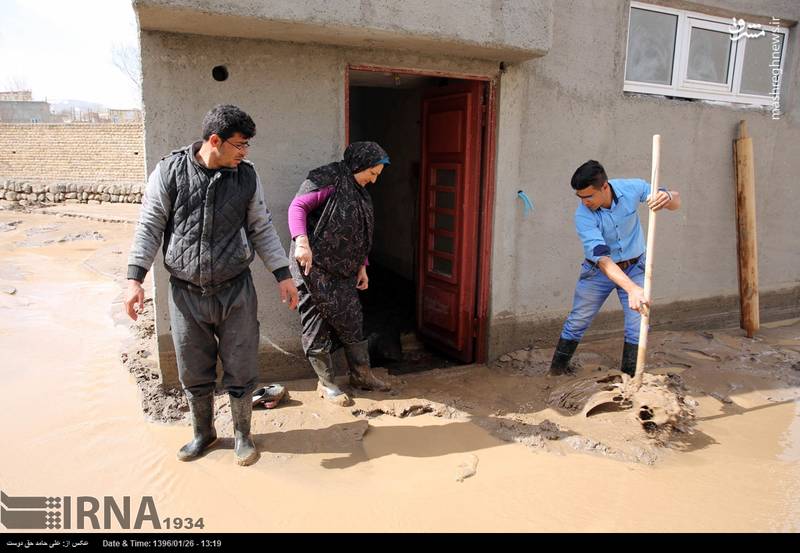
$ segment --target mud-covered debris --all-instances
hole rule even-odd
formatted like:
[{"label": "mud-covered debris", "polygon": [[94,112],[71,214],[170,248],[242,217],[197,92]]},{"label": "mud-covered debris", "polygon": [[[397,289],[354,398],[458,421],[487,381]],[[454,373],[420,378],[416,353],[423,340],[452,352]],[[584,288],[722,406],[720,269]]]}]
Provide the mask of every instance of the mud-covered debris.
[{"label": "mud-covered debris", "polygon": [[[130,328],[135,339],[120,355],[123,366],[133,377],[141,394],[142,410],[148,420],[163,423],[185,422],[189,409],[187,400],[182,390],[175,388],[164,388],[156,363],[152,357],[153,337],[155,330],[152,300],[146,298],[143,310],[136,321],[131,324]],[[221,396],[215,403],[217,413],[225,402]]]},{"label": "mud-covered debris", "polygon": [[631,378],[617,371],[610,371],[604,375],[574,379],[565,383],[550,394],[548,405],[556,409],[573,414],[580,412],[587,416],[613,408],[617,411],[631,411],[645,432],[659,444],[665,444],[673,432],[692,433],[695,422],[695,410],[693,405],[686,402],[686,388],[680,376],[675,374],[659,375],[644,373],[641,388],[634,390]]},{"label": "mud-covered debris", "polygon": [[392,403],[386,404],[378,404],[366,409],[355,409],[350,412],[357,417],[374,418],[379,416],[386,415],[402,418],[417,416],[431,413],[437,415],[444,409],[444,406],[427,403],[418,404],[416,403],[408,404],[402,403],[400,404]]},{"label": "mud-covered debris", "polygon": [[101,233],[96,231],[88,231],[84,232],[67,234],[60,238],[57,242],[60,243],[85,240],[99,240],[101,241],[105,239]]},{"label": "mud-covered debris", "polygon": [[21,224],[23,222],[20,220],[16,220],[14,221],[4,222],[0,223],[0,232],[6,232],[11,231],[16,229],[17,225]]},{"label": "mud-covered debris", "polygon": [[552,440],[558,440],[568,435],[568,434],[561,429],[558,425],[546,419],[538,424],[538,428],[539,432],[545,439]]},{"label": "mud-covered debris", "polygon": [[591,438],[585,436],[575,435],[569,437],[564,440],[565,443],[577,451],[592,452],[600,453],[606,455],[613,455],[618,452],[609,446]]},{"label": "mud-covered debris", "polygon": [[547,402],[550,407],[572,414],[577,413],[583,410],[590,398],[601,392],[613,391],[616,385],[621,382],[621,378],[615,371],[609,374],[590,377],[571,379],[551,392]]},{"label": "mud-covered debris", "polygon": [[63,224],[55,224],[53,225],[48,225],[40,226],[29,228],[25,231],[26,236],[30,237],[37,234],[41,234],[51,232],[59,229]]},{"label": "mud-covered debris", "polygon": [[721,356],[715,353],[710,353],[702,350],[689,348],[683,348],[683,352],[684,351],[688,353],[694,357],[703,360],[723,361],[722,360]]},{"label": "mud-covered debris", "polygon": [[470,477],[476,475],[479,460],[476,455],[472,454],[466,460],[459,464],[457,476],[455,481],[461,482]]},{"label": "mud-covered debris", "polygon": [[143,304],[142,309],[138,316],[137,320],[131,323],[131,329],[138,340],[148,340],[155,335],[154,310],[152,298],[146,298]]},{"label": "mud-covered debris", "polygon": [[533,449],[540,449],[547,448],[547,442],[559,440],[571,436],[571,432],[563,430],[556,424],[546,419],[540,423],[536,424],[520,419],[513,419],[493,417],[480,417],[473,419],[474,423],[488,431],[494,436],[506,442],[517,443]]},{"label": "mud-covered debris", "polygon": [[499,357],[492,365],[492,367],[502,369],[510,369],[515,371],[519,371],[529,376],[541,376],[547,373],[552,353],[545,350],[535,349],[529,347],[507,353]]}]

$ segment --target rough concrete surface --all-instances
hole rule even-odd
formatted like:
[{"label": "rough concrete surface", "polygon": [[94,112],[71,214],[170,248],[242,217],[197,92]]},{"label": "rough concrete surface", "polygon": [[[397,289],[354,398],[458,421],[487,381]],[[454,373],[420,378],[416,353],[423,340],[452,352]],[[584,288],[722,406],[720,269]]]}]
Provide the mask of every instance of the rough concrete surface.
[{"label": "rough concrete surface", "polygon": [[491,2],[476,0],[442,0],[435,2],[423,0],[407,0],[401,4],[391,0],[368,0],[359,2],[314,0],[302,2],[278,0],[264,3],[243,0],[215,3],[180,0],[135,0],[135,4],[141,29],[216,36],[254,38],[358,47],[367,44],[374,48],[387,48],[490,59],[521,60],[546,53],[552,41],[553,17],[553,0],[498,0]]}]

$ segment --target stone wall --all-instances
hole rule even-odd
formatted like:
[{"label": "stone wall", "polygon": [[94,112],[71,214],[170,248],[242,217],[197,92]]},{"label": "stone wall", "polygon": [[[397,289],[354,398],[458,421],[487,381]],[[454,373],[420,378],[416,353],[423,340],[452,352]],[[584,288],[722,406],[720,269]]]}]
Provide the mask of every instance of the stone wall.
[{"label": "stone wall", "polygon": [[144,131],[142,123],[122,124],[101,123],[97,124],[76,123],[72,124],[0,124],[0,199],[25,205],[60,202],[75,203],[96,203],[107,202],[140,203],[146,180],[144,146]]},{"label": "stone wall", "polygon": [[140,203],[144,189],[144,184],[82,183],[50,183],[38,181],[14,180],[0,180],[0,200],[4,200],[24,206],[63,202],[68,203],[82,203],[97,204],[105,202],[118,203]]}]

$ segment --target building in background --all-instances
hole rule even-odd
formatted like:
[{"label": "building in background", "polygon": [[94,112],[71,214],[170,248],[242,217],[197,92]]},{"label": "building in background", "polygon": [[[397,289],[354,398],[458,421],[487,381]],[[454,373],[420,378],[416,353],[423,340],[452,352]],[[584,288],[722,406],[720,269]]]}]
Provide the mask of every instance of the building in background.
[{"label": "building in background", "polygon": [[0,91],[0,123],[48,123],[53,120],[49,103],[45,101],[32,101],[32,91],[26,90],[22,91]]}]

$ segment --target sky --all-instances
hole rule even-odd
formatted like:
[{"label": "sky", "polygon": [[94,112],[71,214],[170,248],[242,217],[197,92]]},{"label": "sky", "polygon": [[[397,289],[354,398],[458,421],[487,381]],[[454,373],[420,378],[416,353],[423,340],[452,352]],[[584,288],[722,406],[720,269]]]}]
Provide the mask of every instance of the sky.
[{"label": "sky", "polygon": [[9,90],[11,84],[24,83],[28,89],[32,89],[34,100],[80,100],[99,103],[109,108],[121,109],[141,107],[141,96],[137,86],[111,62],[114,46],[138,49],[138,33],[136,19],[130,0],[0,0],[0,90]]}]

